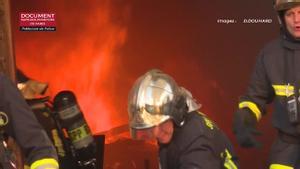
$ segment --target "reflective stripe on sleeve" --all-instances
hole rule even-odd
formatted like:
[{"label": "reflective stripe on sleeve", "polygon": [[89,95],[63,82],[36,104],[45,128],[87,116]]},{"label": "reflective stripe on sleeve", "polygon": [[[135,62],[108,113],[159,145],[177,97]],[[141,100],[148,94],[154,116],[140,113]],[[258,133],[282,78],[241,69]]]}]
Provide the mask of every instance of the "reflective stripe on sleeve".
[{"label": "reflective stripe on sleeve", "polygon": [[46,158],[44,159],[38,160],[33,163],[30,167],[30,169],[56,169],[60,168],[57,166],[59,166],[57,161],[54,159],[50,158]]},{"label": "reflective stripe on sleeve", "polygon": [[258,122],[261,118],[261,112],[255,103],[249,101],[245,101],[240,103],[239,102],[239,107],[240,109],[244,108],[248,108],[254,113],[257,120]]},{"label": "reflective stripe on sleeve", "polygon": [[294,167],[292,167],[280,164],[271,164],[269,169],[294,169]]},{"label": "reflective stripe on sleeve", "polygon": [[284,96],[288,97],[294,94],[294,86],[288,85],[272,85],[274,89],[276,95],[279,96]]},{"label": "reflective stripe on sleeve", "polygon": [[225,155],[226,153],[225,158],[224,167],[227,169],[238,169],[234,162],[232,160],[232,156],[226,148],[225,151]]}]

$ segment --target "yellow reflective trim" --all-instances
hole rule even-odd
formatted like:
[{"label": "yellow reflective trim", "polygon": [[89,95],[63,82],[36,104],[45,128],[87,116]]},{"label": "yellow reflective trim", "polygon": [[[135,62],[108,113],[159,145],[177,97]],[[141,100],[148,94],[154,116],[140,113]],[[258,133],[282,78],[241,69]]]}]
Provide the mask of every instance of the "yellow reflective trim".
[{"label": "yellow reflective trim", "polygon": [[294,86],[288,85],[272,85],[272,86],[274,89],[276,95],[279,96],[284,96],[288,97],[294,94]]},{"label": "yellow reflective trim", "polygon": [[[57,161],[55,159],[51,158],[46,158],[44,159],[39,160],[35,161],[32,165],[31,163],[30,169],[38,169],[42,167],[44,165],[45,165],[48,167],[44,169],[58,169],[58,165],[59,166]],[[54,166],[50,168],[49,165]]]},{"label": "yellow reflective trim", "polygon": [[218,126],[210,119],[203,113],[199,111],[197,111],[199,115],[201,115],[204,121],[206,126],[210,129],[213,130],[215,128],[219,129],[218,128]]},{"label": "yellow reflective trim", "polygon": [[249,108],[255,115],[258,122],[261,118],[261,112],[255,103],[249,101],[245,101],[240,103],[239,102],[239,107],[240,109],[245,108]]},{"label": "yellow reflective trim", "polygon": [[203,113],[199,111],[197,111],[198,113],[199,114],[205,117],[206,117],[206,114]]},{"label": "yellow reflective trim", "polygon": [[203,116],[203,118],[205,122],[206,126],[212,130],[214,129],[214,127],[213,122],[209,119]]},{"label": "yellow reflective trim", "polygon": [[225,150],[226,156],[225,154],[226,159],[225,157],[224,167],[228,169],[239,169],[237,167],[231,159],[232,159],[232,156],[226,148]]},{"label": "yellow reflective trim", "polygon": [[270,168],[268,169],[294,169],[294,167],[292,167],[280,164],[274,164],[270,165]]}]

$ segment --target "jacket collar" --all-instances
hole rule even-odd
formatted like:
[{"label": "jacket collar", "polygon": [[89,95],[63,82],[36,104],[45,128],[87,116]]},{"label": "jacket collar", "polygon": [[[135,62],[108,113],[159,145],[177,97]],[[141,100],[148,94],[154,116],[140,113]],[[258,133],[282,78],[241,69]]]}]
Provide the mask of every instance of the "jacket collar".
[{"label": "jacket collar", "polygon": [[283,47],[293,50],[300,50],[300,42],[297,42],[289,40],[286,36],[282,35],[281,38],[281,42],[283,46]]}]

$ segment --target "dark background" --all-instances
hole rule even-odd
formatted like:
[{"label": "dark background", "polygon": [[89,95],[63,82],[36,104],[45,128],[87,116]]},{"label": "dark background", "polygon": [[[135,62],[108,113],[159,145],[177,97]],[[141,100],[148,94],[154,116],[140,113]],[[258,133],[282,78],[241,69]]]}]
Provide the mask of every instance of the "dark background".
[{"label": "dark background", "polygon": [[[276,14],[273,10],[271,0],[262,1],[258,0],[247,1],[233,0],[108,0],[91,1],[79,0],[75,1],[33,0],[22,1],[12,0],[12,16],[17,64],[27,75],[35,79],[49,83],[48,95],[53,97],[58,91],[66,89],[72,90],[76,93],[85,116],[94,134],[102,133],[107,134],[105,154],[105,168],[157,168],[156,159],[156,147],[153,143],[132,141],[128,139],[127,122],[127,95],[130,88],[136,78],[152,68],[159,68],[174,77],[179,84],[191,91],[194,96],[203,106],[201,110],[214,120],[226,133],[234,144],[240,159],[241,169],[267,168],[268,153],[275,133],[270,123],[270,112],[263,118],[258,127],[264,134],[258,139],[265,145],[260,149],[239,149],[231,131],[232,116],[237,107],[238,97],[245,92],[257,54],[264,44],[277,36],[279,29]],[[56,14],[57,31],[53,32],[19,32],[18,17],[19,12],[51,12]],[[272,23],[244,23],[243,19],[272,19]],[[231,24],[217,23],[217,19],[230,19],[236,22]]]}]

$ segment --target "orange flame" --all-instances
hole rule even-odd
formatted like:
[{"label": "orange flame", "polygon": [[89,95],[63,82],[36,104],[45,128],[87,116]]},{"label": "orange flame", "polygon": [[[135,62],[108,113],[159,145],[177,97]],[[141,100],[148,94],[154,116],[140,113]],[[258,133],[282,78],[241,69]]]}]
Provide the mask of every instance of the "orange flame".
[{"label": "orange flame", "polygon": [[[114,100],[118,99],[118,92],[115,88],[115,79],[118,73],[116,71],[119,64],[119,60],[117,50],[125,43],[127,36],[127,22],[130,12],[130,6],[127,4],[113,4],[109,0],[98,2],[95,1],[87,3],[83,0],[72,2],[72,8],[65,2],[56,1],[55,4],[37,4],[37,9],[32,9],[33,4],[27,11],[30,12],[44,12],[45,9],[56,14],[56,26],[57,30],[54,32],[21,32],[15,29],[15,42],[17,66],[27,75],[37,80],[49,83],[49,95],[53,96],[61,90],[72,90],[76,95],[82,110],[89,125],[94,133],[98,133],[119,125],[126,123],[127,119],[117,114],[119,107],[115,106]],[[19,7],[16,11],[24,11],[23,7]]]}]

